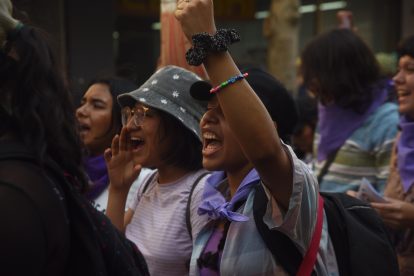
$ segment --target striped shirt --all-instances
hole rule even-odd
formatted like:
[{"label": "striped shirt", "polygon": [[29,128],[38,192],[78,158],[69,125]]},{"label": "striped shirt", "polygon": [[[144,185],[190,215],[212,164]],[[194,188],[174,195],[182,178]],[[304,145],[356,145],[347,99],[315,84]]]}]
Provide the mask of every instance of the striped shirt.
[{"label": "striped shirt", "polygon": [[[180,179],[171,183],[158,184],[157,177],[154,177],[148,186],[144,194],[141,193],[150,176],[145,180],[144,184],[140,186],[129,209],[134,210],[133,218],[126,228],[126,237],[135,243],[143,254],[148,265],[150,275],[188,275],[188,265],[193,247],[193,243],[189,235],[186,223],[186,208],[191,188],[198,177],[206,171],[202,170],[185,175]],[[197,212],[202,196],[202,192],[207,175],[200,180],[192,195],[190,209],[190,217],[192,228],[192,236],[195,237],[208,220],[207,216],[199,216]]]},{"label": "striped shirt", "polygon": [[[386,181],[389,175],[389,164],[393,145],[397,132],[397,128],[399,120],[398,114],[397,105],[389,102],[382,105],[375,112],[369,116],[362,126],[352,133],[339,150],[336,155],[334,160],[330,166],[320,185],[320,191],[339,192],[344,192],[348,190],[358,190],[363,177],[367,178],[374,186],[378,191],[383,192]],[[315,171],[315,175],[319,175],[321,169],[322,169],[326,161],[318,162],[314,159],[313,166]],[[314,153],[316,153],[320,138],[318,130],[315,135],[314,144]]]},{"label": "striped shirt", "polygon": [[[287,146],[289,150],[293,164],[293,189],[287,212],[283,214],[274,198],[267,192],[269,200],[267,210],[263,219],[270,229],[283,232],[296,244],[301,253],[307,252],[316,222],[318,190],[317,181],[308,167],[296,157],[291,148]],[[243,222],[231,222],[222,254],[220,265],[220,275],[224,276],[229,275],[288,275],[275,260],[272,254],[267,248],[257,229],[253,215],[253,204],[255,188],[250,193],[245,204],[239,208],[238,212],[247,216],[250,220]],[[333,276],[338,275],[336,259],[332,243],[329,237],[326,216],[324,216],[324,220],[321,240],[315,267],[318,275],[328,275]],[[210,224],[205,226],[196,239],[190,265],[190,275],[199,275],[199,269],[196,263],[214,230]]]}]

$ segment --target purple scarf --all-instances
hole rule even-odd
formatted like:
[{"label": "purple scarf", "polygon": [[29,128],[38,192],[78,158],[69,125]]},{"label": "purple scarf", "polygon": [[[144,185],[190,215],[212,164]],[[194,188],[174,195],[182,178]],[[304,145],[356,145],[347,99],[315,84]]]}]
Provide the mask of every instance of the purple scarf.
[{"label": "purple scarf", "polygon": [[107,187],[109,183],[109,179],[106,164],[103,155],[99,155],[101,156],[89,157],[85,158],[84,163],[85,169],[89,177],[90,183],[89,189],[86,196],[89,200],[93,200],[97,198]]},{"label": "purple scarf", "polygon": [[398,169],[401,179],[404,191],[407,192],[414,183],[414,121],[406,116],[401,116],[400,121],[401,134],[399,141],[397,145]]},{"label": "purple scarf", "polygon": [[236,212],[232,211],[237,202],[246,200],[251,190],[258,182],[260,178],[256,170],[252,169],[242,181],[235,194],[229,202],[227,202],[222,194],[216,189],[225,178],[225,172],[215,172],[207,179],[205,187],[204,186],[203,201],[198,210],[199,215],[207,214],[211,218],[215,220],[222,218],[228,219],[230,221],[247,221],[248,217]]},{"label": "purple scarf", "polygon": [[317,153],[317,158],[318,162],[326,160],[329,154],[339,149],[352,134],[356,130],[360,127],[371,114],[381,105],[386,101],[389,92],[385,89],[374,91],[373,96],[375,98],[365,113],[360,114],[351,109],[345,109],[334,104],[330,104],[325,106],[319,103],[318,108],[318,126],[320,137]]}]

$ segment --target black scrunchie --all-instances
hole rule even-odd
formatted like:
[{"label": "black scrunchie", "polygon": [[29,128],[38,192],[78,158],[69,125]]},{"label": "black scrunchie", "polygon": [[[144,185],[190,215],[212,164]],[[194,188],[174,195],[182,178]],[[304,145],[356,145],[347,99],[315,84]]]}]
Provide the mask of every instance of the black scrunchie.
[{"label": "black scrunchie", "polygon": [[202,33],[196,34],[192,36],[192,42],[193,46],[186,53],[186,60],[189,65],[197,66],[202,64],[206,58],[209,52],[224,52],[228,50],[228,46],[236,42],[240,41],[240,37],[236,30],[232,29],[219,29],[214,35],[210,35],[207,33]]}]

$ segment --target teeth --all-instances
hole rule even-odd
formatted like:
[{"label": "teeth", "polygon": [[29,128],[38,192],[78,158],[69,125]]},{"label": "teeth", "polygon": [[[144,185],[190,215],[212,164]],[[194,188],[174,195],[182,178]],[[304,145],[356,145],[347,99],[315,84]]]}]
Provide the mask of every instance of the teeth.
[{"label": "teeth", "polygon": [[207,132],[203,133],[203,138],[208,139],[217,139],[217,137],[214,133],[210,132]]},{"label": "teeth", "polygon": [[144,140],[141,138],[135,137],[131,137],[131,141],[137,142],[141,142]]},{"label": "teeth", "polygon": [[412,93],[410,91],[402,90],[398,90],[397,92],[399,96],[404,96],[409,95]]}]

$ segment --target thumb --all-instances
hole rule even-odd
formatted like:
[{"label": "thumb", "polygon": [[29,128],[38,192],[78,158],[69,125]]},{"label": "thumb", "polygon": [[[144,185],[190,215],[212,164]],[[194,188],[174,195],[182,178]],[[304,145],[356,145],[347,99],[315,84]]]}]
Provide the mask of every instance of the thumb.
[{"label": "thumb", "polygon": [[139,175],[141,171],[142,167],[140,164],[138,164],[134,166],[133,169],[133,174],[134,178],[137,178]]}]

